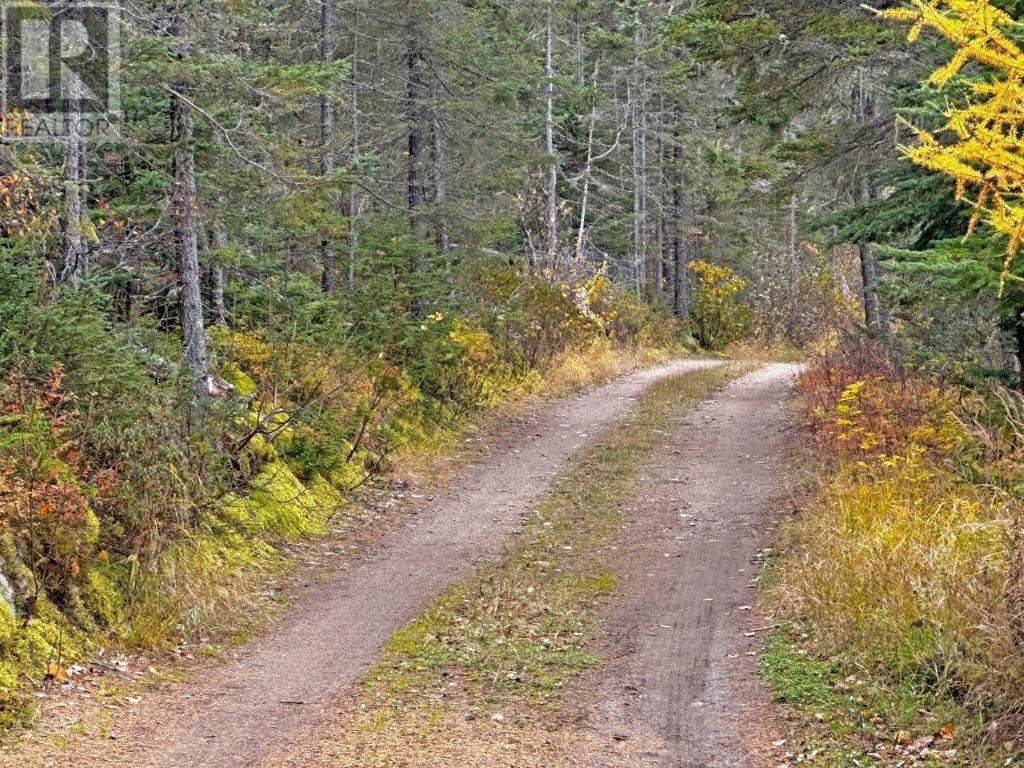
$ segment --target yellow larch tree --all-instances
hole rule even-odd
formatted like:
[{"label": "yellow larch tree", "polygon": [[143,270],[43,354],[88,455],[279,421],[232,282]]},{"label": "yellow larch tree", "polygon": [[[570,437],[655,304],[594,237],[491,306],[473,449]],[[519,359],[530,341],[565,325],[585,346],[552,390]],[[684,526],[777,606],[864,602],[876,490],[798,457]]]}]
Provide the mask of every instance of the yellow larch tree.
[{"label": "yellow larch tree", "polygon": [[885,18],[911,23],[909,40],[914,41],[927,29],[934,29],[958,47],[950,61],[932,73],[927,82],[940,88],[973,62],[989,70],[990,75],[971,84],[968,104],[949,108],[942,138],[920,128],[911,126],[920,143],[905,149],[908,158],[923,167],[948,174],[956,180],[958,196],[969,198],[975,208],[971,231],[982,218],[1010,239],[1001,280],[1001,290],[1005,285],[1013,258],[1024,241],[1024,56],[1024,52],[1007,32],[1021,24],[987,0],[911,0],[911,7],[875,11]]}]

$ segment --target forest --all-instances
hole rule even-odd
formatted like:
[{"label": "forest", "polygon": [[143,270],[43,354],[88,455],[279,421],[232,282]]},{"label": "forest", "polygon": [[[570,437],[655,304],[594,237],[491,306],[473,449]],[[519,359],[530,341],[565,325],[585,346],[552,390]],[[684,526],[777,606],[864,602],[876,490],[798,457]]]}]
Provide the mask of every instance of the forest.
[{"label": "forest", "polygon": [[[1018,0],[169,0],[78,3],[4,0],[3,111],[0,111],[0,766],[1015,766],[1024,760],[1024,6]],[[246,658],[245,701],[213,706],[217,749],[188,724],[181,677]],[[310,704],[347,692],[359,703],[320,731],[349,734],[312,749]],[[608,649],[645,626],[679,633],[653,656]],[[759,685],[737,682],[740,671],[689,684],[692,669],[730,663]],[[606,703],[635,695],[631,716]],[[664,584],[638,602],[642,578]]]}]

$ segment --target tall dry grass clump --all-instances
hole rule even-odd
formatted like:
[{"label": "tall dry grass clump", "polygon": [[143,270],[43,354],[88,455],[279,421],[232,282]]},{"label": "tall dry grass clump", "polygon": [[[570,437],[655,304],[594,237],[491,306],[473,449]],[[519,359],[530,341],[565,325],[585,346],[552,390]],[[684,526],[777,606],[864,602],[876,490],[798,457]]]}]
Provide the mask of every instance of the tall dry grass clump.
[{"label": "tall dry grass clump", "polygon": [[821,654],[913,689],[959,702],[976,718],[1024,730],[1024,661],[1024,564],[1022,552],[1024,516],[1024,407],[1018,395],[1005,392],[965,399],[932,377],[907,370],[895,358],[869,342],[816,359],[801,379],[800,390],[820,469],[805,513],[787,527],[785,550],[771,594],[779,612],[808,631]]}]

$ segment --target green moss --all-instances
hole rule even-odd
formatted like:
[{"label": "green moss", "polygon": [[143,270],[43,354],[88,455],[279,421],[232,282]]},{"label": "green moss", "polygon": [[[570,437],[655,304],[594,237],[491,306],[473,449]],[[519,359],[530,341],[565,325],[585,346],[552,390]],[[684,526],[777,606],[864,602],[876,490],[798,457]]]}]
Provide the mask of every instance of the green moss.
[{"label": "green moss", "polygon": [[261,435],[255,435],[246,447],[246,453],[249,458],[255,460],[261,464],[278,460],[279,456],[273,444],[269,442]]},{"label": "green moss", "polygon": [[345,490],[357,487],[365,479],[367,463],[372,459],[367,451],[363,450],[356,453],[353,460],[342,464],[330,472],[329,481],[334,488]]},{"label": "green moss", "polygon": [[233,363],[225,363],[221,371],[221,376],[233,386],[238,394],[243,397],[249,397],[255,394],[257,390],[256,383],[252,378]]},{"label": "green moss", "polygon": [[85,573],[81,594],[84,606],[103,627],[114,627],[119,623],[123,615],[125,600],[125,596],[116,583],[106,572],[109,566],[92,567]]},{"label": "green moss", "polygon": [[94,546],[98,543],[101,529],[101,524],[99,519],[91,508],[87,508],[85,514],[85,520],[80,532],[84,543]]},{"label": "green moss", "polygon": [[279,459],[268,464],[252,481],[247,495],[230,497],[217,515],[221,520],[228,522],[242,532],[267,534],[287,538],[312,535],[322,531],[326,519],[338,503],[336,495],[329,492],[325,484],[321,484],[314,490],[302,484],[288,466]]},{"label": "green moss", "polygon": [[84,657],[91,647],[84,634],[69,624],[61,612],[44,597],[37,602],[32,618],[27,623],[21,618],[15,616],[7,604],[0,602],[0,726],[9,726],[29,713],[25,696],[25,685],[31,680],[39,681],[43,678],[48,664],[59,662],[65,666]]}]

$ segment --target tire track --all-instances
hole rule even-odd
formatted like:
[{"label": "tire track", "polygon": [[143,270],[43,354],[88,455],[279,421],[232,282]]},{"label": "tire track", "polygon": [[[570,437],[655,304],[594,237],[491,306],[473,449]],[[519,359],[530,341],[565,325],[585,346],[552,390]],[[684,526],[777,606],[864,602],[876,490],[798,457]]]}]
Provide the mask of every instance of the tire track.
[{"label": "tire track", "polygon": [[789,421],[786,407],[796,367],[771,364],[737,381],[693,412],[685,427],[669,439],[649,469],[627,530],[629,568],[622,586],[623,595],[606,620],[612,628],[604,652],[609,662],[595,683],[596,729],[607,748],[604,755],[581,757],[579,764],[620,768],[749,768],[759,760],[749,749],[750,741],[769,743],[766,724],[757,721],[762,702],[756,679],[757,638],[748,637],[755,593],[750,588],[757,569],[750,562],[766,540],[785,495],[780,470],[789,454]]}]

